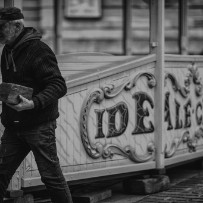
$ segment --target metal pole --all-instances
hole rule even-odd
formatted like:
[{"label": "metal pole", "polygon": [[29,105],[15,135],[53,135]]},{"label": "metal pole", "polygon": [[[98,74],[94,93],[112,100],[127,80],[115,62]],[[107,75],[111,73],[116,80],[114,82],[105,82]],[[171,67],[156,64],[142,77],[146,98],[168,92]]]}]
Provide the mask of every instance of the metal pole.
[{"label": "metal pole", "polygon": [[62,0],[54,0],[54,46],[55,54],[61,54],[62,50],[62,37],[61,33],[62,27]]},{"label": "metal pole", "polygon": [[4,7],[13,7],[14,5],[14,0],[4,0]]},{"label": "metal pole", "polygon": [[165,165],[164,164],[164,155],[165,145],[164,124],[164,104],[165,100],[164,95],[164,61],[165,39],[164,27],[165,13],[165,1],[163,0],[151,0],[150,11],[150,45],[151,53],[155,53],[156,55],[155,77],[157,81],[157,85],[156,86],[154,95],[155,101],[154,100],[155,105],[154,110],[155,131],[155,135],[156,155],[155,153],[156,167],[158,169],[163,169]]},{"label": "metal pole", "polygon": [[188,52],[188,36],[187,36],[188,34],[187,29],[188,31],[187,26],[187,0],[179,0],[179,50],[180,54],[187,54]]},{"label": "metal pole", "polygon": [[132,53],[132,10],[133,8],[132,4],[132,0],[123,0],[123,49],[124,55],[131,55]]},{"label": "metal pole", "polygon": [[150,2],[149,6],[150,12],[150,45],[149,43],[150,47],[150,53],[156,53],[157,51],[158,42],[157,41],[157,10],[158,10],[157,6],[158,4],[153,0],[148,1]]}]

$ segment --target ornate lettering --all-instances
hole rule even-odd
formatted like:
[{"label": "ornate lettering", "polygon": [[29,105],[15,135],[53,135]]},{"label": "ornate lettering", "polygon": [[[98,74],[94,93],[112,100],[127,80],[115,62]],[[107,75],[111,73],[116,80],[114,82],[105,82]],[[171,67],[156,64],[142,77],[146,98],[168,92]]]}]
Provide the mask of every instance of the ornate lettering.
[{"label": "ornate lettering", "polygon": [[180,120],[180,104],[175,98],[175,103],[176,115],[176,119],[175,117],[176,122],[175,129],[181,129],[183,124],[182,125],[182,120]]},{"label": "ornate lettering", "polygon": [[[120,135],[124,133],[128,124],[128,110],[127,105],[123,102],[122,102],[117,105],[113,107],[109,108],[106,109],[107,113],[108,111],[109,122],[107,138],[120,136]],[[120,117],[120,122],[119,129],[116,128],[116,114],[119,113]]]},{"label": "ornate lettering", "polygon": [[[112,107],[110,107],[103,109],[94,109],[96,117],[96,134],[93,140],[91,139],[89,126],[94,124],[89,123],[93,118],[94,119],[92,115],[89,115],[91,111],[89,110],[92,108],[92,104],[95,103],[94,107],[100,104],[103,100],[107,100],[112,99],[116,97],[124,91],[130,91],[136,86],[137,80],[141,77],[146,77],[148,82],[147,83],[148,88],[152,89],[156,84],[155,78],[153,74],[144,72],[140,72],[140,73],[133,75],[123,82],[117,85],[113,84],[106,85],[101,88],[96,88],[90,91],[83,103],[81,111],[80,120],[80,132],[81,138],[84,148],[86,152],[91,158],[96,159],[101,157],[106,158],[111,158],[115,154],[123,156],[128,158],[134,162],[138,162],[139,163],[148,161],[154,157],[155,148],[154,144],[151,140],[147,145],[146,153],[142,155],[138,154],[137,153],[134,145],[120,146],[116,144],[105,142],[95,142],[95,139],[102,138],[102,139],[116,137],[122,135],[125,131],[128,125],[129,110],[127,105],[125,102],[121,101]],[[142,92],[134,94],[133,97],[137,102],[139,116],[138,117],[137,126],[141,124],[142,133],[149,133],[154,131],[154,126],[150,120],[148,129],[144,124],[144,118],[149,115],[148,109],[142,109],[145,101],[149,103],[152,109],[154,107],[152,99],[153,98]],[[107,120],[108,130],[107,135],[104,134],[103,130],[104,114],[107,113],[108,121]],[[134,129],[135,133],[139,133],[139,130]],[[92,119],[89,119],[90,116]],[[117,118],[119,121],[118,123]],[[133,104],[133,98],[132,101]]]},{"label": "ornate lettering", "polygon": [[165,119],[164,117],[165,120],[168,124],[167,130],[172,130],[173,128],[171,120],[170,108],[169,101],[170,92],[167,92],[165,95]]},{"label": "ornate lettering", "polygon": [[191,109],[191,100],[189,99],[187,103],[184,105],[185,115],[185,121],[184,128],[192,127],[191,126],[191,113],[189,109],[190,107]]},{"label": "ornate lettering", "polygon": [[[197,125],[201,125],[202,123],[202,118],[203,120],[202,115],[202,103],[200,102],[199,101],[196,107],[196,119]],[[198,112],[199,108],[200,110],[200,115]]]},{"label": "ornate lettering", "polygon": [[103,124],[102,126],[103,122],[103,115],[105,111],[106,110],[97,110],[96,108],[95,112],[97,116],[97,135],[95,136],[96,140],[98,138],[104,138],[105,136],[103,132]]},{"label": "ornate lettering", "polygon": [[149,112],[148,109],[143,109],[143,105],[146,100],[150,105],[152,109],[154,106],[153,102],[150,96],[143,92],[138,92],[133,95],[134,100],[135,98],[137,110],[136,115],[137,116],[135,129],[133,130],[132,134],[139,134],[146,133],[150,133],[154,131],[154,127],[151,121],[149,123],[149,127],[147,128],[144,124],[144,117],[149,116]]}]

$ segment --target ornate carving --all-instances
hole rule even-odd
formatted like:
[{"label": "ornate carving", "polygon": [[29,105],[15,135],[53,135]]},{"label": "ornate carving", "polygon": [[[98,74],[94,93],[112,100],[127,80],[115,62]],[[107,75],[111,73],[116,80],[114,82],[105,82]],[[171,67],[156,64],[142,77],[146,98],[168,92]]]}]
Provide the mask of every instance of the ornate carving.
[{"label": "ornate carving", "polygon": [[165,76],[165,86],[166,84],[166,80],[169,79],[171,80],[172,85],[173,89],[175,92],[179,92],[180,94],[183,98],[187,98],[187,97],[190,92],[189,85],[188,86],[186,85],[183,87],[181,87],[181,86],[178,82],[176,78],[173,74],[169,73],[166,73]]},{"label": "ornate carving", "polygon": [[124,89],[127,91],[131,89],[136,86],[136,83],[139,78],[143,76],[145,76],[148,80],[148,87],[151,88],[155,87],[156,85],[156,81],[154,75],[150,74],[152,73],[141,72],[133,77],[133,79],[128,80],[121,84],[117,86],[112,85],[114,84],[107,85],[104,87],[103,88],[105,98],[112,98],[116,96],[121,93]]},{"label": "ornate carving", "polygon": [[172,157],[173,156],[180,145],[182,143],[186,143],[189,139],[189,131],[185,131],[187,132],[184,132],[181,138],[175,138],[172,143],[169,150],[167,150],[167,144],[165,147],[165,157],[168,158]]},{"label": "ornate carving", "polygon": [[195,92],[197,97],[202,96],[203,85],[202,80],[199,74],[199,72],[197,68],[193,62],[191,65],[192,66],[188,68],[189,72],[185,81],[185,84],[189,83],[190,85],[192,80],[195,86]]},{"label": "ornate carving", "polygon": [[[196,96],[198,97],[202,96],[203,86],[202,80],[199,74],[199,72],[197,68],[193,62],[190,67],[188,69],[188,73],[184,81],[184,86],[181,87],[176,78],[173,74],[169,73],[166,73],[165,78],[165,84],[167,79],[170,79],[172,85],[175,92],[179,92],[182,97],[184,98],[188,98],[190,92],[191,84],[193,83],[195,87],[194,90]],[[181,143],[183,144],[187,144],[187,146],[189,150],[189,152],[193,152],[196,151],[196,150],[198,139],[203,138],[203,128],[200,127],[197,131],[196,130],[192,136],[191,136],[189,131],[185,131],[182,136],[181,138],[175,138],[172,143],[168,150],[166,145],[165,150],[165,157],[168,158],[172,157],[174,155]],[[171,123],[170,119],[168,115],[169,107],[168,100],[166,100],[166,104],[165,108],[168,118],[166,118],[169,124],[168,130],[171,130]],[[185,120],[185,124],[187,124],[187,125],[183,127],[187,128],[191,126],[191,121],[189,120]],[[191,106],[191,100],[189,99],[187,104],[183,108],[187,108],[188,105]],[[187,114],[189,112],[185,111],[186,113],[186,116],[190,117],[190,114]],[[168,91],[166,95],[167,97],[170,93]],[[177,118],[175,119],[178,121],[181,119]],[[199,103],[199,108],[201,108],[201,106]],[[200,119],[199,123],[200,121],[201,123],[201,117]],[[179,127],[182,128],[182,126]]]},{"label": "ornate carving", "polygon": [[203,128],[200,127],[193,135],[194,136],[190,136],[190,135],[189,131],[185,131],[182,136],[181,138],[175,138],[173,141],[171,146],[169,150],[167,150],[167,145],[165,148],[165,157],[168,158],[172,157],[174,155],[181,143],[186,144],[187,144],[187,145],[189,152],[194,152],[196,151],[197,143],[200,138],[203,138]]},{"label": "ornate carving", "polygon": [[117,154],[126,157],[135,162],[140,163],[146,162],[150,160],[154,156],[152,156],[155,151],[155,148],[154,143],[150,142],[147,147],[147,154],[141,156],[136,153],[134,148],[130,147],[132,146],[127,146],[123,149],[117,145],[112,144],[108,144],[104,146],[103,145],[102,154],[103,158],[112,158],[114,154]]},{"label": "ornate carving", "polygon": [[151,143],[148,143],[147,150],[147,154],[146,154],[142,156],[138,155],[135,151],[131,146],[127,146],[125,147],[125,151],[127,154],[127,155],[129,158],[130,159],[135,162],[141,163],[146,162],[152,159],[153,157],[153,155],[155,151],[155,146],[153,142],[149,142]]},{"label": "ornate carving", "polygon": [[84,104],[81,111],[80,120],[80,132],[83,145],[84,146],[86,151],[90,157],[94,158],[98,158],[102,155],[101,148],[103,148],[103,147],[100,143],[92,144],[90,141],[88,133],[88,127],[87,122],[90,109],[91,106],[93,102],[99,103],[103,100],[104,96],[103,91],[100,89],[98,88],[91,92],[84,102]]},{"label": "ornate carving", "polygon": [[199,74],[199,72],[197,68],[193,62],[188,69],[188,71],[189,71],[184,81],[184,85],[182,88],[181,86],[178,82],[176,78],[173,74],[170,73],[166,73],[165,76],[165,84],[167,79],[170,79],[174,90],[175,92],[179,92],[180,94],[183,98],[187,98],[187,97],[190,92],[190,86],[192,82],[195,86],[195,92],[198,97],[202,95],[203,87],[202,79],[201,78]]},{"label": "ornate carving", "polygon": [[137,81],[140,77],[145,76],[148,80],[148,87],[153,88],[156,84],[155,76],[150,73],[148,73],[142,72],[135,76],[134,76],[132,80],[129,80],[123,83],[116,86],[112,84],[106,86],[102,88],[97,88],[90,92],[83,104],[80,117],[80,132],[83,145],[87,153],[91,158],[96,159],[101,157],[106,158],[112,158],[114,154],[118,154],[122,156],[126,157],[135,162],[145,162],[153,158],[153,155],[155,151],[155,148],[154,143],[150,142],[147,147],[147,153],[144,155],[138,155],[135,150],[130,146],[126,146],[124,149],[117,145],[113,144],[106,144],[104,145],[98,142],[94,143],[92,143],[89,137],[88,124],[88,118],[91,106],[94,102],[99,104],[104,98],[106,99],[110,99],[120,94],[123,90],[127,91],[134,87],[135,86]]}]

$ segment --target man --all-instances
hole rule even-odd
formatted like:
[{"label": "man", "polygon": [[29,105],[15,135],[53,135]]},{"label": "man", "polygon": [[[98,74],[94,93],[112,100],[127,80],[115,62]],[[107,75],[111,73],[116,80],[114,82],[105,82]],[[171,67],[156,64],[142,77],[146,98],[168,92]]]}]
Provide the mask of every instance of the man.
[{"label": "man", "polygon": [[3,202],[3,197],[10,181],[17,168],[29,152],[33,152],[42,180],[50,194],[53,203],[72,203],[70,191],[62,173],[57,155],[55,136],[56,120],[59,115],[58,108],[58,99],[66,94],[67,88],[64,80],[59,70],[55,55],[47,45],[41,41],[41,34],[31,27],[24,27],[23,16],[20,9],[12,7],[10,8],[0,8],[0,43],[5,44],[2,52],[1,61],[2,80],[6,83],[13,83],[33,88],[33,96],[31,101],[19,95],[20,102],[16,105],[7,104],[3,102],[2,107],[1,121],[5,128],[3,135],[1,139],[0,154],[0,202]]}]

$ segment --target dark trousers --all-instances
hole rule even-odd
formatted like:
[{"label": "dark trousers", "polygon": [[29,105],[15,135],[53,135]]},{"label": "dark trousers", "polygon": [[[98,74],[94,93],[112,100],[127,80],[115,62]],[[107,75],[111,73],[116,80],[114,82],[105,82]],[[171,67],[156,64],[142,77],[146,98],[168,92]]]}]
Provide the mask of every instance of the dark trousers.
[{"label": "dark trousers", "polygon": [[72,200],[69,188],[65,180],[63,175],[59,164],[59,160],[57,154],[55,134],[56,121],[51,121],[29,129],[5,129],[4,133],[1,139],[0,152],[0,195],[2,199],[5,194],[6,190],[11,179],[16,170],[27,155],[31,151],[33,152],[42,181],[45,185],[51,196],[52,202],[57,203],[72,203]]}]

